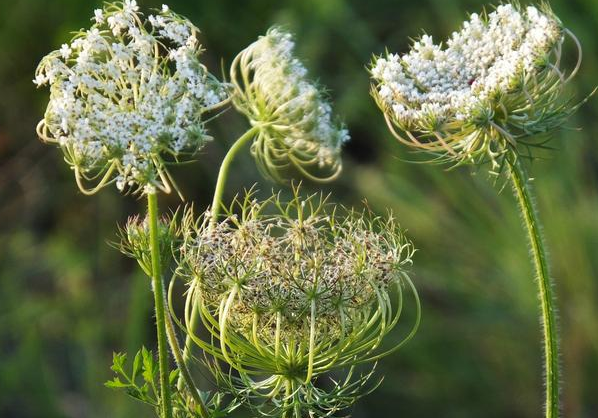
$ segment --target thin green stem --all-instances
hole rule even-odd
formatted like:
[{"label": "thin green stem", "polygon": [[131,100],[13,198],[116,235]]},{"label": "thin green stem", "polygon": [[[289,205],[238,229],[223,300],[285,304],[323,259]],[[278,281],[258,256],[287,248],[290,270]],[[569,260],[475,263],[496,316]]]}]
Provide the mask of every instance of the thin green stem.
[{"label": "thin green stem", "polygon": [[[185,339],[184,347],[182,355],[182,365],[186,367],[188,366],[191,358],[191,354],[193,346],[193,340],[189,333],[196,329],[198,324],[199,316],[198,309],[193,305],[191,315],[190,322],[188,326],[190,328],[187,332],[187,335]],[[177,383],[177,388],[181,389],[184,383],[183,376],[180,376]]]},{"label": "thin green stem", "polygon": [[510,177],[516,199],[517,198],[524,225],[526,227],[530,246],[530,253],[535,270],[541,308],[541,319],[544,341],[545,383],[546,397],[545,418],[557,418],[559,414],[559,348],[555,301],[549,271],[548,262],[538,217],[528,183],[528,176],[518,160],[510,163]]},{"label": "thin green stem", "polygon": [[202,418],[210,418],[209,411],[199,395],[196,385],[188,369],[184,363],[182,355],[173,324],[171,319],[167,316],[166,321],[166,329],[170,345],[182,378],[187,385],[191,396],[193,400],[199,409],[199,413]]},{"label": "thin green stem", "polygon": [[157,334],[161,399],[162,415],[163,418],[172,418],[172,407],[170,385],[169,381],[168,348],[167,344],[164,289],[162,279],[162,270],[161,266],[159,242],[157,197],[155,193],[148,193],[147,196],[151,249],[152,271],[152,280],[155,303],[155,310]]},{"label": "thin green stem", "polygon": [[[215,224],[219,216],[222,204],[222,199],[231,163],[238,152],[246,143],[253,139],[259,128],[253,127],[240,136],[229,150],[222,162],[220,167],[211,208],[211,225]],[[184,346],[182,360],[182,364],[187,366],[190,361],[193,345],[192,337],[189,334],[195,330],[198,325],[199,315],[199,310],[193,305],[189,326],[190,329],[187,333]],[[181,375],[177,385],[180,389],[183,383]]]},{"label": "thin green stem", "polygon": [[314,365],[315,345],[316,321],[316,302],[315,298],[312,298],[311,303],[310,329],[309,340],[308,363],[308,367],[306,375],[305,384],[309,384],[312,378],[313,374]]},{"label": "thin green stem", "polygon": [[294,418],[301,418],[302,414],[302,407],[301,403],[299,399],[299,395],[297,391],[297,386],[293,380],[291,388],[293,392],[293,402]]},{"label": "thin green stem", "polygon": [[254,126],[237,139],[237,140],[229,150],[222,162],[220,167],[211,208],[211,223],[214,224],[217,222],[220,212],[222,204],[222,199],[231,163],[238,152],[246,143],[252,140],[260,127]]},{"label": "thin green stem", "polygon": [[285,396],[283,412],[283,418],[292,418],[293,414],[293,405],[294,401],[293,392],[293,384],[291,379],[287,378],[285,382]]}]

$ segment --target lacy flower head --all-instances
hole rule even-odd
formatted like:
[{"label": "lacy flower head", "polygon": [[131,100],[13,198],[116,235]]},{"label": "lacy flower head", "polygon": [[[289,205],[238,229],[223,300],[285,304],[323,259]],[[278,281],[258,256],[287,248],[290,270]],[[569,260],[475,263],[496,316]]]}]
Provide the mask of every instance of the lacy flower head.
[{"label": "lacy flower head", "polygon": [[310,179],[328,180],[337,176],[341,169],[340,153],[342,144],[350,138],[346,128],[333,121],[331,107],[318,86],[307,78],[307,71],[303,64],[294,56],[294,42],[291,35],[278,28],[273,28],[240,53],[233,62],[230,74],[235,90],[233,101],[236,108],[248,117],[257,132],[251,150],[261,170],[267,177],[277,180],[283,180],[289,168],[294,168]]},{"label": "lacy flower head", "polygon": [[[128,189],[135,191],[161,189],[168,192],[173,181],[165,168],[167,164],[190,156],[203,147],[208,138],[201,117],[202,113],[219,106],[226,97],[223,87],[205,68],[199,60],[201,49],[197,39],[198,29],[186,19],[172,12],[165,4],[159,13],[144,18],[134,0],[128,0],[123,3],[109,4],[95,12],[94,23],[90,29],[77,33],[72,40],[43,58],[37,70],[34,82],[39,86],[50,85],[50,99],[44,118],[38,126],[38,134],[43,141],[58,144],[64,153],[66,162],[73,168],[79,186],[85,193],[92,193],[109,183],[114,182],[119,190]],[[96,183],[91,190],[86,188],[84,181]]]},{"label": "lacy flower head", "polygon": [[520,148],[542,144],[544,140],[540,138],[562,124],[578,106],[563,96],[563,87],[578,69],[579,63],[569,76],[560,69],[562,44],[567,33],[576,42],[581,60],[581,50],[575,37],[563,27],[558,19],[546,5],[540,10],[531,6],[523,9],[516,5],[505,4],[488,14],[472,14],[459,32],[454,32],[444,45],[434,43],[431,36],[425,35],[414,43],[410,51],[403,55],[391,54],[375,59],[371,71],[374,81],[373,94],[386,119],[389,128],[398,139],[415,148],[433,153],[442,161],[448,160],[456,164],[491,161],[495,170],[506,154],[519,152]]},{"label": "lacy flower head", "polygon": [[[197,308],[211,336],[206,339],[194,334],[192,339],[204,350],[227,363],[240,374],[238,378],[222,371],[218,365],[213,365],[214,373],[237,395],[246,395],[262,413],[278,416],[291,408],[304,412],[323,413],[347,407],[359,397],[371,372],[351,380],[351,369],[357,364],[375,360],[388,353],[377,351],[385,335],[390,332],[399,320],[405,286],[418,298],[406,271],[411,264],[413,246],[404,236],[393,218],[372,217],[369,213],[335,208],[319,195],[302,199],[296,190],[291,202],[282,202],[278,195],[263,203],[253,201],[251,195],[236,205],[214,226],[204,214],[184,245],[180,271],[190,279],[189,308]],[[318,376],[339,368],[349,368],[349,377],[323,389],[316,384]],[[407,339],[414,335],[416,324],[408,334]]]}]

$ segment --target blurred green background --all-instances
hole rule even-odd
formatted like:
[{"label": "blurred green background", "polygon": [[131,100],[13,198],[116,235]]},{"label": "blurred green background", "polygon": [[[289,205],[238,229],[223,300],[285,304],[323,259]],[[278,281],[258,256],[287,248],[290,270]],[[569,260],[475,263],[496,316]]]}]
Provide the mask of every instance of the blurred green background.
[{"label": "blurred green background", "polygon": [[[334,200],[355,205],[365,198],[376,212],[392,207],[418,248],[413,275],[422,297],[424,315],[419,334],[402,351],[380,362],[379,371],[387,375],[381,388],[355,406],[354,417],[540,417],[542,398],[540,335],[535,291],[525,240],[508,186],[501,193],[483,169],[446,171],[439,167],[404,162],[416,158],[391,138],[370,96],[366,64],[386,47],[403,53],[424,28],[437,39],[447,37],[470,12],[479,11],[485,2],[470,0],[376,0],[344,2],[340,0],[259,0],[248,2],[225,0],[170,0],[170,8],[189,17],[202,29],[206,63],[215,73],[272,24],[283,24],[297,35],[298,52],[314,76],[330,89],[337,113],[345,119],[353,135],[344,155],[345,169],[339,181],[321,188],[334,193]],[[101,384],[110,377],[111,351],[136,351],[142,343],[153,347],[154,341],[150,285],[133,263],[106,244],[115,238],[116,225],[141,209],[142,201],[120,195],[112,187],[91,198],[82,196],[59,152],[37,141],[34,129],[46,106],[48,90],[36,90],[31,80],[39,58],[69,39],[69,31],[89,26],[89,18],[100,1],[62,0],[0,0],[0,366],[0,416],[5,418],[150,417],[151,411]],[[571,129],[561,131],[553,141],[556,151],[545,154],[530,167],[552,258],[554,278],[559,297],[565,417],[598,417],[598,146],[598,100],[592,99],[570,122]],[[230,111],[209,126],[215,138],[193,165],[179,168],[174,173],[187,197],[202,209],[209,202],[219,164],[228,145],[248,126],[243,118]],[[553,9],[584,44],[584,62],[571,90],[579,98],[598,84],[598,2],[594,0],[552,0]],[[257,181],[265,192],[276,186],[260,179],[248,152],[239,157],[228,187],[228,197]],[[162,200],[164,210],[178,206],[175,195]],[[141,9],[160,6],[160,2],[140,0]],[[571,46],[570,63],[576,58]]]}]

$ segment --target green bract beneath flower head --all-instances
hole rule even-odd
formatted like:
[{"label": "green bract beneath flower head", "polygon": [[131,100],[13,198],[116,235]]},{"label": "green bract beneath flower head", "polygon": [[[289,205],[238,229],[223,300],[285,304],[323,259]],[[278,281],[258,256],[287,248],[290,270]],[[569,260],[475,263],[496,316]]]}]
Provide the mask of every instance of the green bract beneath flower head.
[{"label": "green bract beneath flower head", "polygon": [[404,55],[390,54],[374,60],[371,71],[374,81],[373,94],[393,134],[409,145],[438,155],[440,160],[448,160],[457,164],[490,160],[495,168],[509,151],[516,153],[519,145],[534,145],[531,136],[548,133],[560,125],[578,107],[562,97],[563,86],[578,68],[567,78],[559,68],[564,35],[568,34],[577,41],[546,5],[541,10],[532,6],[522,9],[519,5],[505,4],[488,14],[472,14],[459,32],[454,32],[445,44],[434,44],[431,36],[425,35],[414,43],[410,51]]},{"label": "green bract beneath flower head", "polygon": [[[168,191],[172,182],[165,167],[165,160],[179,160],[190,156],[203,147],[208,138],[201,117],[202,113],[219,106],[226,97],[225,89],[206,69],[199,60],[201,49],[197,37],[199,31],[192,23],[163,6],[160,12],[145,19],[134,0],[128,0],[123,3],[109,4],[95,12],[94,23],[90,29],[76,34],[72,41],[43,58],[36,72],[35,84],[50,86],[50,100],[44,118],[37,127],[42,140],[58,144],[64,152],[66,161],[73,167],[79,186],[84,192],[91,193],[108,183],[115,182],[118,190],[152,191],[156,188]],[[97,182],[96,188],[86,191],[81,179]]]},{"label": "green bract beneath flower head", "polygon": [[249,118],[252,125],[259,128],[252,146],[252,152],[261,170],[266,176],[276,180],[283,180],[287,175],[286,171],[290,168],[295,168],[307,177],[318,180],[328,180],[334,178],[341,170],[340,152],[342,144],[350,138],[344,126],[333,121],[331,107],[318,86],[307,78],[307,70],[294,54],[294,42],[291,35],[278,28],[271,28],[266,35],[261,37],[240,53],[235,59],[231,68],[231,80],[235,87],[233,102],[236,107]]},{"label": "green bract beneath flower head", "polygon": [[[377,358],[375,352],[384,337],[398,322],[404,284],[415,293],[405,269],[410,266],[414,249],[392,217],[373,217],[370,213],[336,208],[326,203],[326,199],[315,195],[304,199],[296,193],[293,200],[285,203],[276,196],[263,203],[256,202],[249,196],[235,207],[217,224],[210,224],[209,214],[205,214],[192,234],[188,236],[183,247],[180,271],[190,278],[190,306],[196,306],[217,343],[193,339],[206,351],[226,361],[241,374],[241,388],[255,375],[270,375],[275,377],[255,384],[261,394],[278,392],[285,381],[296,384],[306,409],[318,408],[314,399],[308,400],[315,389],[314,378],[336,368],[348,367]],[[344,398],[331,401],[335,406],[352,402],[348,381]]]}]

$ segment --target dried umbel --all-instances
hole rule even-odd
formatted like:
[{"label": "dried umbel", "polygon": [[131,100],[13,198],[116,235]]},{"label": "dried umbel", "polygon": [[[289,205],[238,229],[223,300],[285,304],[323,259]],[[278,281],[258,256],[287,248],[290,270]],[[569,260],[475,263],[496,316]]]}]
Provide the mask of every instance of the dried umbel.
[{"label": "dried umbel", "polygon": [[[561,23],[546,4],[541,9],[531,6],[524,9],[517,5],[505,4],[488,14],[472,14],[459,32],[454,32],[444,45],[435,45],[428,34],[415,42],[409,52],[400,56],[392,53],[374,60],[371,71],[374,82],[372,93],[382,111],[392,133],[401,141],[417,149],[429,152],[437,156],[439,161],[448,161],[457,164],[491,161],[494,170],[498,168],[508,153],[517,154],[524,147],[544,144],[543,135],[562,125],[567,117],[579,107],[563,96],[563,89],[569,79],[578,71],[581,49],[577,40]],[[576,68],[567,76],[561,68],[561,52],[565,35],[569,35],[578,47],[579,59]]]},{"label": "dried umbel", "polygon": [[307,78],[307,70],[294,54],[294,42],[291,35],[278,28],[273,28],[249,46],[236,57],[231,67],[230,74],[234,88],[233,103],[238,110],[247,116],[256,132],[251,151],[261,170],[266,176],[276,180],[285,180],[288,168],[295,168],[308,178],[319,180],[330,180],[337,176],[341,169],[340,153],[342,144],[350,138],[348,132],[341,124],[333,122],[331,107],[322,92],[321,88]]},{"label": "dried umbel", "polygon": [[[235,204],[217,224],[211,224],[209,214],[203,214],[182,248],[179,273],[189,278],[187,325],[191,309],[198,309],[211,338],[203,339],[187,327],[195,343],[218,359],[223,360],[239,373],[238,379],[228,376],[214,364],[215,374],[233,390],[253,400],[263,413],[277,416],[291,409],[323,414],[346,407],[358,398],[370,374],[336,384],[328,392],[315,385],[318,376],[339,368],[351,368],[358,364],[375,360],[399,347],[382,352],[377,351],[385,335],[393,329],[399,320],[405,286],[414,294],[419,312],[416,292],[406,272],[414,251],[393,218],[372,217],[369,213],[333,208],[320,195],[302,199],[296,190],[294,199],[283,203],[277,195],[262,203],[255,202],[250,195]],[[408,333],[407,340],[415,333],[417,323]]]},{"label": "dried umbel", "polygon": [[[166,5],[155,15],[151,15],[145,20],[134,0],[128,0],[123,3],[107,4],[103,9],[95,10],[95,22],[90,29],[76,34],[71,42],[43,58],[36,72],[35,84],[50,86],[50,99],[44,118],[39,124],[37,130],[41,140],[58,144],[64,153],[66,162],[73,168],[79,186],[84,193],[93,193],[108,183],[115,182],[118,190],[149,191],[159,188],[168,192],[173,182],[166,169],[167,163],[190,157],[209,140],[201,118],[203,113],[219,106],[226,98],[225,89],[206,69],[199,60],[201,49],[197,37],[199,31],[190,21],[172,12]],[[96,183],[92,189],[87,189],[84,180]]]}]

